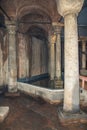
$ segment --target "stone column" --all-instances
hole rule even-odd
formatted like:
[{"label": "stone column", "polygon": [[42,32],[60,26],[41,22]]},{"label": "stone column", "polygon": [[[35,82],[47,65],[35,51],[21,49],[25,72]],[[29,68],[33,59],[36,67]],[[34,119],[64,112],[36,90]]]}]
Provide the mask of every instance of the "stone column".
[{"label": "stone column", "polygon": [[74,113],[79,112],[79,81],[79,66],[78,59],[79,61],[78,56],[78,38],[77,21],[77,15],[80,11],[82,7],[84,0],[75,0],[71,1],[63,0],[55,0],[57,1],[58,11],[64,18],[65,34],[65,49],[64,47],[65,51],[64,53],[65,55],[65,74],[64,78],[65,76],[64,93],[64,104],[63,109],[65,112],[69,112]]},{"label": "stone column", "polygon": [[54,80],[55,72],[55,44],[56,40],[56,36],[53,32],[49,34],[49,39],[50,53],[50,80]]},{"label": "stone column", "polygon": [[82,60],[81,64],[82,64],[80,72],[80,76],[81,75],[87,76],[86,63],[86,41],[84,40],[82,40],[82,53],[81,51],[82,56]]},{"label": "stone column", "polygon": [[6,21],[6,25],[8,30],[8,91],[11,92],[17,92],[17,71],[16,56],[16,23],[14,21],[10,22],[11,21]]},{"label": "stone column", "polygon": [[56,63],[55,68],[55,88],[62,88],[63,86],[63,81],[61,79],[61,31],[62,25],[58,25],[57,23],[53,23],[53,26],[56,37],[56,51],[55,49],[56,53],[56,61],[55,65]]},{"label": "stone column", "polygon": [[86,49],[86,41],[83,40],[82,43],[82,53],[83,51],[82,56],[82,68],[83,70],[86,69],[86,53],[85,55]]},{"label": "stone column", "polygon": [[55,46],[56,40],[56,36],[53,32],[52,30],[49,34],[49,69],[50,79],[50,83],[49,84],[50,88],[54,88],[54,84],[55,70]]}]

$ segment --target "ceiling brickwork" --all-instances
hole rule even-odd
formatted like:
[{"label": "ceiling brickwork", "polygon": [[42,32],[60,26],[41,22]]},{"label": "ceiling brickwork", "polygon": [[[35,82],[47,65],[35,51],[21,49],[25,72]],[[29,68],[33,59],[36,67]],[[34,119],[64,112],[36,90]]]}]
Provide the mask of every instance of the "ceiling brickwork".
[{"label": "ceiling brickwork", "polygon": [[3,9],[4,7],[4,9],[8,14],[10,17],[16,17],[14,18],[19,19],[25,15],[29,14],[30,13],[34,10],[36,10],[40,12],[41,12],[41,11],[46,13],[50,18],[51,16],[52,21],[55,21],[60,19],[60,15],[58,14],[55,0],[1,0],[1,5]]}]

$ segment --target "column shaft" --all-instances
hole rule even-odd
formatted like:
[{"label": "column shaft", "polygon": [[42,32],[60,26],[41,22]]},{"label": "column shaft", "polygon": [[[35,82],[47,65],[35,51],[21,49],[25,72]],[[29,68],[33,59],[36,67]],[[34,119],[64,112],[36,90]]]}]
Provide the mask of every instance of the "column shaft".
[{"label": "column shaft", "polygon": [[55,72],[55,47],[56,35],[52,34],[49,34],[49,49],[50,49],[49,53],[50,57],[49,55],[50,60],[49,58],[49,63],[50,65],[49,64],[50,69],[49,70],[50,76],[50,80],[54,80]]},{"label": "column shaft", "polygon": [[78,55],[78,40],[77,25],[77,16],[74,14],[69,14],[64,17],[65,31],[65,77],[64,75],[65,79],[65,83],[64,98],[64,108],[63,106],[64,111],[69,112],[75,112],[79,111],[79,70]]},{"label": "column shaft", "polygon": [[54,44],[51,44],[50,49],[50,68],[51,74],[50,72],[51,76],[50,74],[51,80],[54,80],[55,70],[55,61],[54,54],[55,56],[54,48]]},{"label": "column shaft", "polygon": [[14,25],[7,25],[8,30],[9,34],[8,42],[9,40],[8,45],[8,91],[11,92],[16,92],[17,90],[17,72],[16,57],[16,26]]},{"label": "column shaft", "polygon": [[[82,56],[82,69],[86,69],[86,54],[83,53]],[[86,52],[86,42],[84,41],[82,41],[82,52]]]},{"label": "column shaft", "polygon": [[58,80],[61,80],[61,39],[60,34],[57,34],[56,48],[56,76]]}]

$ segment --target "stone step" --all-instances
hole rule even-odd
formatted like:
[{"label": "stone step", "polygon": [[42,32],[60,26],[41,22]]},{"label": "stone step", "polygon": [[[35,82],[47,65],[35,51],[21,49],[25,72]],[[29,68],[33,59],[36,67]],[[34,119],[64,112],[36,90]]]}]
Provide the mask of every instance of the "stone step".
[{"label": "stone step", "polygon": [[6,92],[5,95],[7,97],[19,97],[20,96],[20,92],[16,92],[12,93]]},{"label": "stone step", "polygon": [[7,116],[9,111],[9,107],[7,106],[1,106],[0,109],[0,123],[4,121],[4,120]]}]

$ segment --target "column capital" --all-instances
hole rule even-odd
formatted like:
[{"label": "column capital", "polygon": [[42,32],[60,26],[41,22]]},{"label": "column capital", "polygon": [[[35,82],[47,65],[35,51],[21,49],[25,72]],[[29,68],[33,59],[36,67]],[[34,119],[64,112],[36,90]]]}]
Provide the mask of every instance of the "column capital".
[{"label": "column capital", "polygon": [[57,7],[58,11],[63,17],[69,14],[78,14],[80,11],[83,5],[84,1],[85,0],[56,0],[57,4]]},{"label": "column capital", "polygon": [[54,22],[53,24],[52,22],[52,26],[53,28],[54,34],[60,34],[61,32],[61,30],[63,26],[63,24],[59,25],[59,24]]},{"label": "column capital", "polygon": [[87,42],[87,37],[79,37],[79,41],[83,42]]},{"label": "column capital", "polygon": [[86,44],[87,41],[84,39],[82,39],[82,43]]},{"label": "column capital", "polygon": [[5,23],[9,34],[15,34],[17,29],[17,26],[16,21],[7,21],[6,19]]},{"label": "column capital", "polygon": [[50,45],[57,43],[56,42],[56,33],[55,35],[54,31],[50,31],[49,34],[48,38],[49,40]]}]

